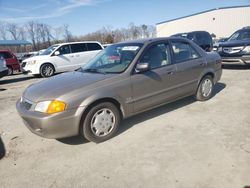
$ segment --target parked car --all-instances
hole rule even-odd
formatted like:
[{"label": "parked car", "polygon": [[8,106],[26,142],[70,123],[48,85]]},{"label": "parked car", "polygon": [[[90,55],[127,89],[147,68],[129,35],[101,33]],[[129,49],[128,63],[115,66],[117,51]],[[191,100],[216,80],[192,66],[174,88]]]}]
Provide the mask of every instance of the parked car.
[{"label": "parked car", "polygon": [[70,43],[66,43],[58,44],[53,45],[47,49],[41,54],[24,60],[22,63],[22,69],[24,73],[35,75],[40,75],[43,77],[49,77],[54,75],[54,73],[61,72],[72,71],[77,69],[94,57],[97,53],[103,49],[102,45],[98,42],[74,42]]},{"label": "parked car", "polygon": [[194,32],[180,33],[173,35],[173,37],[183,37],[191,40],[197,44],[204,50],[208,52],[212,51],[213,49],[213,41],[211,36],[208,32],[204,31],[192,31]]},{"label": "parked car", "polygon": [[226,41],[222,42],[219,43],[218,52],[222,58],[223,64],[240,64],[245,65],[249,64],[250,66],[250,27],[246,27],[237,31],[230,36]]},{"label": "parked car", "polygon": [[20,100],[17,101],[16,108],[28,128],[34,133],[43,137],[50,138],[57,138],[73,136],[80,133],[87,139],[94,142],[102,142],[114,136],[120,124],[120,120],[142,112],[187,96],[195,95],[196,99],[202,101],[209,100],[212,96],[214,86],[220,79],[222,73],[220,56],[215,52],[206,53],[201,48],[191,41],[183,38],[155,38],[126,42],[115,44],[106,48],[88,63],[77,71],[58,75],[29,86],[24,92]]},{"label": "parked car", "polygon": [[8,69],[6,65],[6,62],[4,58],[0,58],[0,78],[1,78],[7,75],[8,73]]},{"label": "parked car", "polygon": [[0,50],[0,58],[4,58],[6,62],[6,64],[8,68],[8,75],[12,75],[15,72],[19,72],[20,70],[20,65],[18,60],[16,56],[11,52],[7,50]]}]

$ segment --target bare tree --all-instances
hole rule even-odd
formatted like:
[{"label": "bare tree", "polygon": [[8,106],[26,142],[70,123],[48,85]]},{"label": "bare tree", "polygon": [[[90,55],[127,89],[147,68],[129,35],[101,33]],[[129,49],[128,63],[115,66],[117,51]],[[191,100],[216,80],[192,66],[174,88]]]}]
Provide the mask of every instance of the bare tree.
[{"label": "bare tree", "polygon": [[0,25],[0,38],[4,40],[8,39],[7,38],[6,25],[4,22],[1,22]]},{"label": "bare tree", "polygon": [[36,23],[33,21],[31,21],[27,23],[26,26],[29,37],[32,42],[33,46],[33,49],[36,49]]},{"label": "bare tree", "polygon": [[69,25],[68,24],[64,24],[63,28],[64,38],[66,42],[68,42],[72,41],[73,38],[71,32],[69,30]]},{"label": "bare tree", "polygon": [[27,33],[24,27],[22,26],[23,27],[19,27],[18,34],[19,32],[19,38],[22,40],[26,40],[27,38],[27,34],[26,36]]},{"label": "bare tree", "polygon": [[7,26],[7,30],[10,34],[14,40],[18,40],[19,36],[19,31],[18,33],[19,29],[19,28],[17,24],[15,23],[8,23]]}]

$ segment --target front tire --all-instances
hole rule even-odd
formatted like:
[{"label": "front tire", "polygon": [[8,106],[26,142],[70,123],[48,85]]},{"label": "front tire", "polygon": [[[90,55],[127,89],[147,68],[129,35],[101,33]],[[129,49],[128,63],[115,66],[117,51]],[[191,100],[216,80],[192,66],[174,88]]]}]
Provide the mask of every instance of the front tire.
[{"label": "front tire", "polygon": [[44,76],[44,78],[53,76],[55,72],[54,66],[51,64],[43,64],[40,69],[40,73],[43,78]]},{"label": "front tire", "polygon": [[104,102],[104,103],[97,104],[97,105],[91,108],[87,114],[83,123],[82,132],[83,136],[88,140],[97,143],[103,142],[113,137],[116,133],[118,129],[120,123],[121,117],[119,111],[116,106],[112,103],[108,102]]},{"label": "front tire", "polygon": [[214,85],[213,78],[209,75],[208,75],[204,77],[203,78],[200,83],[197,90],[196,96],[196,100],[201,101],[205,101],[211,98],[212,96],[213,91],[214,87]]}]

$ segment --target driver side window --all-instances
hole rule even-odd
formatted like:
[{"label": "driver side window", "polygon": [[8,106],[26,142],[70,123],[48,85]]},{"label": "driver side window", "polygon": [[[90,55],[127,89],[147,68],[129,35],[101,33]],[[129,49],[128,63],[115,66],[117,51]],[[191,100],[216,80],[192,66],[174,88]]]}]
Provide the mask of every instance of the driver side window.
[{"label": "driver side window", "polygon": [[70,46],[68,45],[63,45],[65,46],[61,46],[57,51],[61,52],[60,53],[60,55],[63,55],[71,53],[70,50]]},{"label": "driver side window", "polygon": [[149,63],[150,69],[158,68],[163,66],[171,64],[170,52],[170,48],[168,44],[164,43],[160,43],[155,45],[154,45],[150,47],[142,57],[140,61],[140,63]]}]

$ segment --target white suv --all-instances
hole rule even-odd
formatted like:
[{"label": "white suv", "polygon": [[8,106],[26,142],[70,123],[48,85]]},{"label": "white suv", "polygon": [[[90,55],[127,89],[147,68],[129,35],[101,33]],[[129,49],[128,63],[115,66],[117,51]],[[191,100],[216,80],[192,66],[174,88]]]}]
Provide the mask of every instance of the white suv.
[{"label": "white suv", "polygon": [[0,78],[4,77],[4,76],[8,75],[8,69],[6,65],[6,61],[2,58],[0,58]]},{"label": "white suv", "polygon": [[86,41],[88,42],[76,42],[56,44],[51,46],[44,51],[41,55],[32,57],[24,60],[22,63],[22,71],[29,74],[36,75],[40,75],[43,77],[49,77],[53,75],[57,72],[73,71],[79,68],[86,63],[92,58],[100,51],[104,48],[99,42]]}]

